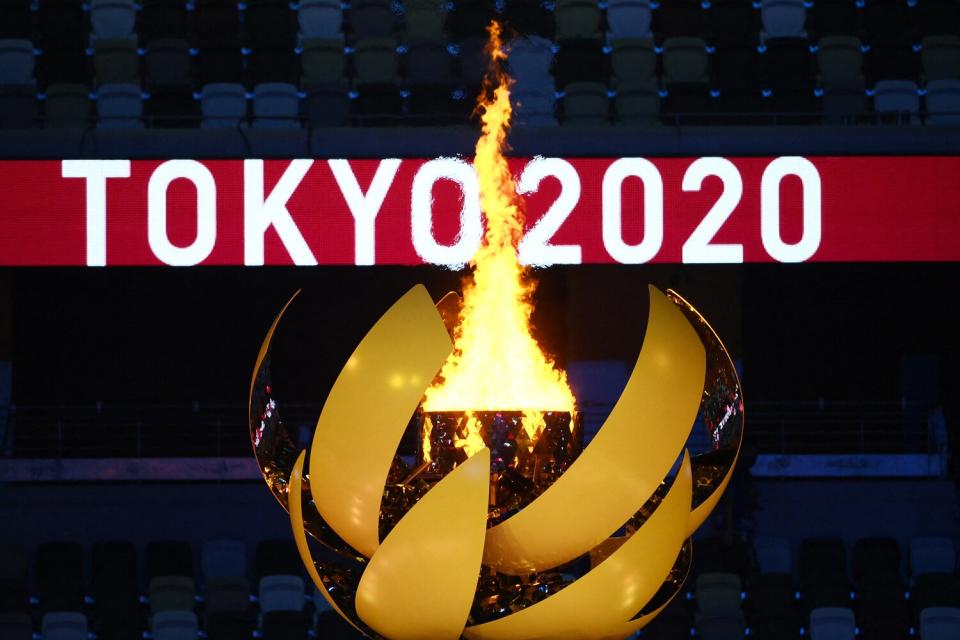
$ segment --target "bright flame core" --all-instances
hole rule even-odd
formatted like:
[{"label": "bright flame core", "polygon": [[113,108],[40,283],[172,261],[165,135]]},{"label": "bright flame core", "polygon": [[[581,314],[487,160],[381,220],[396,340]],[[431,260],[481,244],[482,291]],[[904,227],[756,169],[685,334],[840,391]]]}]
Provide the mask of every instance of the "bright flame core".
[{"label": "bright flame core", "polygon": [[511,115],[510,90],[512,80],[500,67],[506,58],[499,25],[494,21],[488,28],[490,36],[487,46],[490,67],[477,108],[482,120],[482,134],[476,145],[474,165],[479,180],[481,203],[486,219],[486,228],[481,246],[471,260],[472,273],[464,279],[460,313],[454,336],[454,350],[442,368],[438,381],[427,390],[423,404],[424,411],[468,411],[468,435],[456,444],[471,455],[485,445],[479,435],[479,424],[470,411],[524,411],[523,427],[533,441],[544,424],[543,411],[575,412],[575,400],[563,372],[545,355],[531,333],[532,296],[536,285],[527,268],[519,263],[517,249],[524,227],[523,203],[516,190],[516,184],[504,154]]}]

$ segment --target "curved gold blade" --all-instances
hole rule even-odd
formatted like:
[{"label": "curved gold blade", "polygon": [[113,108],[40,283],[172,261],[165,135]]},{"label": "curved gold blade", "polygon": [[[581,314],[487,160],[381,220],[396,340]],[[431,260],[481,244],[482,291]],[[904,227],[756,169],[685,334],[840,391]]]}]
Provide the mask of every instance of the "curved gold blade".
[{"label": "curved gold blade", "polygon": [[543,601],[498,620],[465,629],[464,636],[469,640],[581,640],[585,638],[614,638],[623,630],[636,627],[642,620],[630,620],[660,589],[686,538],[686,531],[692,494],[691,472],[689,455],[685,453],[680,469],[668,494],[644,525],[608,558],[581,578]]},{"label": "curved gold blade", "polygon": [[602,542],[621,526],[652,494],[673,465],[686,440],[697,413],[703,388],[705,365],[704,348],[696,333],[679,308],[657,289],[649,286],[649,319],[642,349],[624,391],[597,435],[570,468],[537,499],[514,516],[489,530],[484,553],[484,563],[503,573],[519,575],[552,568],[576,558]]},{"label": "curved gold blade", "polygon": [[367,557],[371,557],[379,546],[379,516],[381,500],[389,469],[402,435],[424,392],[451,352],[452,344],[442,321],[426,289],[419,284],[403,296],[374,325],[357,347],[339,375],[326,400],[316,427],[310,455],[310,488],[320,515],[345,541]]},{"label": "curved gold blade", "polygon": [[490,455],[489,449],[485,448],[455,469],[427,493],[400,521],[382,543],[362,575],[356,597],[357,614],[370,627],[391,640],[458,640],[470,611],[479,576],[487,514]]}]

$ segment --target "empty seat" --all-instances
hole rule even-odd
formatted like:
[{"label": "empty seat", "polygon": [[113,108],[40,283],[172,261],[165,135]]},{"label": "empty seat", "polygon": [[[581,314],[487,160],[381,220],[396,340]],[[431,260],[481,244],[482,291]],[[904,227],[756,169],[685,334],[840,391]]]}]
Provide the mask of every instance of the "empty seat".
[{"label": "empty seat", "polygon": [[960,124],[960,79],[942,79],[928,82],[926,88],[926,123],[936,125]]},{"label": "empty seat", "polygon": [[[247,556],[245,544],[241,540],[222,539],[207,541],[203,546],[201,552],[201,568],[205,578],[220,577],[244,577],[247,573]],[[237,87],[228,85],[227,90],[236,92]],[[205,86],[204,93],[208,90]],[[242,95],[242,87],[240,89]]]},{"label": "empty seat", "polygon": [[94,53],[93,57],[94,69],[97,84],[140,83],[140,62],[137,49],[137,41],[132,38],[123,38],[121,39],[99,39],[94,42]]},{"label": "empty seat", "polygon": [[91,125],[92,105],[89,89],[85,85],[73,84],[53,84],[46,91],[44,124],[48,128],[86,128]]},{"label": "empty seat", "polygon": [[379,84],[377,85],[394,84],[399,85],[399,62],[397,58],[395,41],[391,38],[367,38],[357,43],[354,55],[354,82],[356,86]]},{"label": "empty seat", "polygon": [[960,6],[952,0],[925,0],[916,5],[912,11],[917,32],[922,36],[945,34],[951,34],[960,35]]},{"label": "empty seat", "polygon": [[550,42],[544,38],[537,36],[516,39],[511,42],[511,50],[509,60],[510,72],[519,87],[540,87],[553,85],[553,78],[551,74],[551,68],[553,61],[553,55]]},{"label": "empty seat", "polygon": [[666,86],[683,83],[688,84],[709,84],[708,68],[709,58],[706,52],[706,44],[701,38],[671,38],[664,41],[663,50],[663,81]]},{"label": "empty seat", "polygon": [[92,0],[90,7],[90,20],[93,34],[96,38],[121,39],[128,38],[133,35],[136,18],[136,7],[133,0]]},{"label": "empty seat", "polygon": [[242,85],[233,83],[212,83],[203,86],[201,93],[201,128],[237,128],[247,119],[247,108],[246,91]]},{"label": "empty seat", "polygon": [[148,586],[148,594],[151,612],[155,614],[164,611],[192,611],[195,607],[195,586],[192,579],[184,576],[158,576],[150,579]]},{"label": "empty seat", "polygon": [[455,3],[451,10],[447,15],[445,26],[447,32],[453,40],[459,41],[469,38],[486,37],[486,28],[492,14],[495,10],[493,0],[474,0],[472,1]]},{"label": "empty seat", "polygon": [[738,610],[730,611],[699,613],[696,618],[696,626],[697,636],[706,640],[739,640],[744,637],[746,628],[744,614]]},{"label": "empty seat", "polygon": [[859,12],[855,0],[817,0],[807,12],[806,28],[815,39],[829,36],[849,36],[859,33]]},{"label": "empty seat", "polygon": [[344,43],[342,37],[338,38],[311,38],[303,40],[301,56],[302,81],[308,83],[338,83],[344,80],[346,67],[346,56],[344,50]]},{"label": "empty seat", "polygon": [[793,575],[788,573],[762,573],[752,577],[749,583],[748,598],[745,605],[748,610],[752,635],[762,638],[794,638],[803,624],[795,597],[796,587]]},{"label": "empty seat", "polygon": [[635,126],[654,126],[660,123],[659,115],[660,103],[659,88],[655,79],[630,83],[618,83],[614,100],[615,122],[620,125]]},{"label": "empty seat", "polygon": [[556,7],[555,16],[556,25],[555,30],[555,38],[561,41],[571,39],[601,39],[601,34],[600,30],[601,16],[600,8],[596,1],[584,0],[559,0]]},{"label": "empty seat", "polygon": [[87,13],[83,9],[83,3],[79,0],[46,0],[40,4],[38,15],[37,43],[41,49],[56,48],[71,48],[78,49],[83,48],[88,44],[90,30]]},{"label": "empty seat", "polygon": [[856,633],[856,626],[854,612],[848,608],[834,607],[812,609],[810,616],[810,635],[812,640],[854,640]]},{"label": "empty seat", "polygon": [[299,81],[301,72],[299,61],[293,48],[257,48],[252,50],[247,58],[246,76],[248,85],[276,82],[282,83],[295,84]]},{"label": "empty seat", "polygon": [[342,38],[342,30],[343,12],[339,0],[304,0],[298,4],[297,16],[300,32],[303,38]]},{"label": "empty seat", "polygon": [[157,576],[180,576],[192,578],[194,574],[193,569],[193,553],[190,544],[184,541],[156,541],[148,544],[146,551],[145,576],[148,581]]},{"label": "empty seat", "polygon": [[889,583],[902,588],[903,580],[900,569],[901,557],[899,544],[896,539],[887,537],[871,537],[857,540],[852,548],[851,571],[855,586],[859,588],[868,583]]},{"label": "empty seat", "polygon": [[304,94],[302,109],[303,116],[310,127],[337,127],[347,125],[350,114],[350,102],[347,89],[343,84],[307,84],[303,86]]},{"label": "empty seat", "polygon": [[960,607],[960,578],[953,574],[941,573],[926,573],[917,576],[911,591],[911,600],[916,611],[932,607]]},{"label": "empty seat", "polygon": [[922,610],[920,614],[920,632],[922,640],[952,640],[960,637],[960,609],[949,607],[933,607]]},{"label": "empty seat", "polygon": [[758,536],[754,542],[754,546],[758,567],[761,573],[790,573],[792,569],[792,555],[789,543],[786,539],[780,538]]},{"label": "empty seat", "polygon": [[269,0],[254,0],[246,6],[244,21],[244,36],[246,44],[253,49],[286,48],[294,48],[297,28],[296,19],[288,4]]},{"label": "empty seat", "polygon": [[806,8],[803,0],[763,0],[761,6],[761,18],[763,26],[761,37],[762,41],[772,38],[805,38],[807,34],[805,30]]},{"label": "empty seat", "polygon": [[878,81],[895,79],[916,81],[919,77],[920,67],[920,58],[911,45],[872,45],[864,59],[865,65],[865,74],[869,83],[874,83]]},{"label": "empty seat", "polygon": [[84,48],[45,48],[36,60],[37,64],[36,74],[41,86],[57,83],[87,83],[91,81],[90,60]]},{"label": "empty seat", "polygon": [[31,617],[25,613],[0,613],[0,638],[7,640],[33,640],[33,629]]},{"label": "empty seat", "polygon": [[0,545],[0,612],[8,613],[26,613],[29,608],[28,579],[29,558],[25,550],[18,545],[5,545]]},{"label": "empty seat", "polygon": [[554,90],[546,88],[518,88],[511,93],[514,112],[514,121],[516,125],[533,127],[546,126],[556,126],[557,122],[555,113],[556,97]]},{"label": "empty seat", "polygon": [[145,67],[147,84],[151,86],[172,85],[185,85],[191,83],[191,60],[188,43],[184,40],[174,39],[156,39],[148,43],[145,58]]},{"label": "empty seat", "polygon": [[902,585],[892,582],[861,580],[862,584],[858,589],[856,603],[856,617],[863,635],[867,638],[875,638],[879,640],[909,637],[910,627],[910,614]]},{"label": "empty seat", "polygon": [[238,613],[245,612],[249,609],[250,585],[246,578],[241,576],[233,577],[209,577],[205,589],[205,608],[208,615],[220,613]]},{"label": "empty seat", "polygon": [[309,619],[306,613],[302,611],[273,611],[263,615],[260,631],[263,640],[308,640]]},{"label": "empty seat", "polygon": [[872,45],[895,44],[911,44],[915,37],[912,30],[910,11],[906,1],[900,0],[871,0],[864,5],[862,22],[867,36],[867,40]]},{"label": "empty seat", "polygon": [[612,42],[623,38],[652,38],[651,32],[652,14],[649,0],[609,0],[607,7],[607,19],[609,38]]},{"label": "empty seat", "polygon": [[676,37],[702,37],[705,32],[703,9],[699,0],[673,0],[661,3],[653,13],[653,29],[659,40]]},{"label": "empty seat", "polygon": [[442,9],[441,3],[431,0],[418,0],[420,1],[407,2],[404,20],[404,32],[407,39],[439,39],[445,37],[444,26],[446,16]]},{"label": "empty seat", "polygon": [[351,32],[355,42],[367,38],[389,38],[394,36],[396,25],[396,17],[392,10],[390,3],[386,0],[359,0],[351,4],[349,17]]},{"label": "empty seat", "polygon": [[[516,32],[528,35],[537,35],[552,39],[557,32],[557,20],[555,20],[555,12],[550,10],[549,5],[539,0],[508,0],[502,12],[502,20]],[[566,27],[580,28],[575,25],[578,19],[575,13],[565,15]],[[589,21],[593,19],[589,9],[586,9],[586,16]]]},{"label": "empty seat", "polygon": [[831,124],[851,124],[863,121],[868,108],[864,79],[860,77],[849,80],[844,86],[836,85],[823,88],[822,105],[825,122]]},{"label": "empty seat", "polygon": [[177,38],[185,38],[188,32],[188,19],[187,4],[182,0],[145,0],[142,4],[142,8],[138,13],[136,30],[139,36],[148,44],[154,39]]},{"label": "empty seat", "polygon": [[954,35],[941,35],[939,36],[929,36],[923,39],[921,55],[923,74],[926,81],[960,79],[960,36]]},{"label": "empty seat", "polygon": [[34,83],[34,49],[32,41],[17,39],[0,40],[0,85],[25,85]]},{"label": "empty seat", "polygon": [[165,85],[151,89],[144,104],[145,110],[144,115],[148,126],[162,128],[187,128],[198,127],[200,120],[200,110],[199,103],[189,85]]},{"label": "empty seat", "polygon": [[275,611],[302,611],[304,606],[304,581],[300,576],[292,575],[267,575],[260,579],[259,588],[259,601],[261,612],[265,614]]},{"label": "empty seat", "polygon": [[[82,611],[84,604],[83,548],[78,544],[65,542],[51,542],[39,545],[37,550],[36,569],[37,594],[40,600],[40,605],[45,612],[58,611]],[[32,117],[37,117],[35,112]]]},{"label": "empty seat", "polygon": [[209,640],[235,640],[239,638],[248,638],[253,634],[254,626],[252,617],[246,614],[238,614],[234,612],[222,612],[218,613],[208,613],[205,623],[205,631]]},{"label": "empty seat", "polygon": [[575,126],[603,126],[609,124],[609,109],[610,101],[606,85],[598,83],[571,83],[565,88],[563,102],[563,124]]},{"label": "empty seat", "polygon": [[790,38],[771,38],[766,41],[766,50],[760,57],[762,68],[762,77],[766,88],[776,90],[805,90],[814,88],[816,77],[814,60],[806,40]]},{"label": "empty seat", "polygon": [[[353,111],[361,125],[374,127],[389,126],[395,126],[403,110],[403,99],[399,87],[395,84],[371,84],[363,85],[355,95]],[[297,573],[301,570],[297,568],[285,573]]]},{"label": "empty seat", "polygon": [[710,42],[718,46],[753,46],[756,41],[761,30],[760,12],[756,11],[750,3],[739,0],[714,0],[708,13],[708,29]]},{"label": "empty seat", "polygon": [[742,586],[740,579],[736,574],[728,573],[703,573],[696,577],[695,594],[698,611],[702,613],[722,613],[740,610]]},{"label": "empty seat", "polygon": [[877,83],[874,88],[874,111],[880,114],[882,122],[906,124],[917,124],[919,120],[920,101],[917,84],[907,80],[885,80]]},{"label": "empty seat", "polygon": [[609,78],[608,61],[603,52],[602,44],[599,40],[585,39],[573,39],[563,41],[555,58],[554,75],[557,87],[562,88],[573,82],[600,82],[606,84]]},{"label": "empty seat", "polygon": [[[111,540],[95,542],[92,551],[92,581],[95,586],[100,583],[108,582],[138,588],[138,558],[136,548],[132,542],[124,540]],[[51,87],[59,90],[55,93],[77,99],[81,98],[79,93],[84,92],[83,98],[89,98],[87,87],[78,85],[62,85],[58,87]],[[48,89],[47,96],[49,119],[49,105],[52,91]]]},{"label": "empty seat", "polygon": [[195,78],[198,83],[202,85],[213,83],[242,83],[244,76],[244,69],[242,56],[240,48],[222,47],[210,48],[200,49],[197,56]]},{"label": "empty seat", "polygon": [[41,632],[43,640],[87,640],[88,634],[87,618],[83,613],[75,612],[56,612],[44,614],[41,625]]},{"label": "empty seat", "polygon": [[296,128],[300,126],[299,115],[299,93],[294,85],[286,83],[263,83],[255,86],[253,93],[253,112],[254,118],[252,126],[266,128]]},{"label": "empty seat", "polygon": [[451,59],[447,52],[445,42],[436,40],[428,40],[424,41],[411,41],[408,45],[408,51],[406,55],[406,71],[405,75],[407,84],[411,86],[442,85],[449,85],[453,81]]},{"label": "empty seat", "polygon": [[456,110],[453,101],[453,87],[449,84],[433,84],[421,82],[410,86],[408,91],[407,102],[407,114],[413,117],[411,124],[433,126],[444,124],[457,119],[453,115]]},{"label": "empty seat", "polygon": [[711,115],[715,110],[715,105],[709,88],[706,84],[698,83],[674,83],[667,89],[661,103],[661,109],[664,122],[671,125],[704,124],[712,121]]},{"label": "empty seat", "polygon": [[0,4],[0,38],[29,39],[33,36],[31,6],[29,0],[8,0]]},{"label": "empty seat", "polygon": [[196,640],[198,631],[197,615],[189,611],[164,611],[154,615],[151,627],[153,640]]},{"label": "empty seat", "polygon": [[471,95],[475,95],[476,91],[481,85],[483,78],[488,66],[488,59],[484,52],[486,40],[482,38],[471,38],[460,41],[455,69],[460,86],[468,91]]},{"label": "empty seat", "polygon": [[194,31],[196,38],[196,44],[202,51],[206,49],[235,48],[239,54],[240,40],[240,16],[237,3],[230,0],[197,0],[194,12]]},{"label": "empty seat", "polygon": [[911,573],[914,577],[926,573],[952,573],[956,567],[956,554],[954,544],[950,538],[942,537],[918,537],[911,540],[910,553],[910,563]]},{"label": "empty seat", "polygon": [[711,76],[713,83],[721,92],[721,97],[737,93],[759,95],[762,83],[760,73],[758,55],[755,47],[735,46],[718,47],[711,57]]},{"label": "empty seat", "polygon": [[851,36],[828,36],[820,39],[817,50],[817,58],[819,70],[819,85],[825,88],[844,87],[849,86],[851,82],[861,81],[863,74],[863,56],[859,39]]},{"label": "empty seat", "polygon": [[613,42],[610,59],[614,84],[644,82],[654,77],[656,73],[657,60],[652,39],[624,39]]}]

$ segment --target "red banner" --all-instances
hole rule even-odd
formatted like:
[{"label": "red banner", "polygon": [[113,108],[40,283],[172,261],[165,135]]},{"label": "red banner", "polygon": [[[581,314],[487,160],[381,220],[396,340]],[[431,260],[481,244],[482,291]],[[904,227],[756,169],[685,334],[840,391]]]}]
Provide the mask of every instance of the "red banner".
[{"label": "red banner", "polygon": [[[483,226],[476,178],[468,159],[359,160],[81,160],[0,162],[0,265],[167,265],[464,264],[479,244]],[[522,261],[535,264],[683,262],[710,263],[835,261],[958,261],[960,252],[960,157],[833,157],[711,158],[518,158],[512,165],[526,203],[527,230],[520,248]]]}]

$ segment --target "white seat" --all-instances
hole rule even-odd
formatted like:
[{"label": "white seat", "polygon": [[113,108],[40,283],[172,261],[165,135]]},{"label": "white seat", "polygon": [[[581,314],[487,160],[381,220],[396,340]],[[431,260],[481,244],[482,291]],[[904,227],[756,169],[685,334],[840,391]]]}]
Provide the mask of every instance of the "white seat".
[{"label": "white seat", "polygon": [[[247,573],[247,552],[244,543],[238,540],[223,539],[207,541],[203,546],[201,553],[201,564],[204,577],[244,577]],[[245,100],[240,85],[226,85],[234,92],[232,96],[236,97],[235,88],[241,89],[240,98],[244,100],[244,112],[245,110]],[[207,88],[211,86],[207,84],[204,88],[204,97],[206,97]]]},{"label": "white seat", "polygon": [[509,60],[511,74],[515,80],[518,88],[523,87],[553,85],[553,78],[550,72],[553,59],[552,44],[544,38],[536,36],[515,39],[511,42]]},{"label": "white seat", "polygon": [[42,640],[88,640],[88,623],[85,615],[77,612],[52,612],[44,615],[41,624],[41,634]]},{"label": "white seat", "polygon": [[290,575],[270,575],[262,577],[259,584],[259,601],[261,613],[265,614],[276,611],[302,611],[304,607],[304,582],[301,577]]},{"label": "white seat", "polygon": [[928,82],[926,88],[926,99],[927,123],[936,125],[949,124],[955,125],[960,123],[960,80],[936,80]]},{"label": "white seat", "polygon": [[93,35],[97,38],[126,38],[131,36],[134,32],[136,16],[136,9],[133,0],[93,0],[90,9],[90,18]]},{"label": "white seat", "polygon": [[201,93],[201,111],[202,117],[201,128],[235,128],[242,126],[247,115],[247,104],[245,88],[241,85],[233,83],[211,83],[203,86]]},{"label": "white seat", "polygon": [[253,93],[253,112],[254,116],[253,127],[260,128],[299,128],[299,93],[294,85],[286,83],[263,83],[256,86]]},{"label": "white seat", "polygon": [[164,611],[154,614],[152,622],[152,634],[153,640],[196,640],[198,632],[198,621],[195,613],[183,611]]},{"label": "white seat", "polygon": [[652,38],[651,25],[652,19],[651,8],[649,0],[610,0],[607,9],[608,36],[611,41],[627,38]]},{"label": "white seat", "polygon": [[931,607],[920,611],[920,635],[923,640],[955,640],[960,637],[960,609],[949,607]]},{"label": "white seat", "polygon": [[786,539],[773,537],[761,537],[756,538],[754,545],[758,565],[761,573],[792,573],[792,555],[789,543]]},{"label": "white seat", "polygon": [[303,0],[298,7],[298,20],[301,34],[303,38],[335,38],[342,35],[343,12],[339,0]]},{"label": "white seat", "polygon": [[950,538],[942,537],[918,537],[911,540],[910,553],[910,563],[912,576],[928,573],[952,573],[956,566],[956,554],[954,544]]},{"label": "white seat", "polygon": [[811,640],[855,640],[856,632],[856,625],[854,613],[851,609],[840,607],[824,607],[813,609],[810,613],[810,632]]},{"label": "white seat", "polygon": [[742,585],[739,577],[734,573],[703,573],[697,577],[695,585],[695,593],[698,611],[704,613],[718,614],[739,611],[741,606],[741,599]]},{"label": "white seat", "polygon": [[906,80],[885,80],[877,83],[874,89],[874,110],[879,113],[894,113],[903,114],[912,123],[917,123],[920,105],[920,101],[917,84]]},{"label": "white seat", "polygon": [[761,7],[761,16],[763,27],[761,41],[772,38],[796,38],[807,37],[804,29],[806,14],[806,8],[803,0],[763,0]]},{"label": "white seat", "polygon": [[1,39],[0,44],[0,85],[29,85],[35,83],[34,74],[34,49],[31,41],[19,39]]},{"label": "white seat", "polygon": [[143,127],[142,117],[143,107],[140,87],[132,84],[104,84],[97,91],[97,112],[98,118],[97,127],[104,129],[118,128],[126,129]]}]

